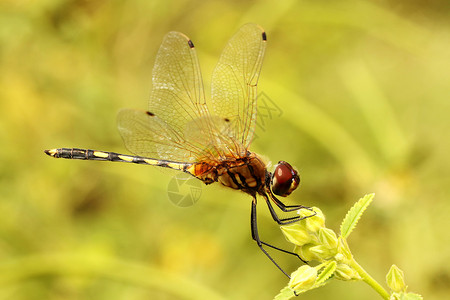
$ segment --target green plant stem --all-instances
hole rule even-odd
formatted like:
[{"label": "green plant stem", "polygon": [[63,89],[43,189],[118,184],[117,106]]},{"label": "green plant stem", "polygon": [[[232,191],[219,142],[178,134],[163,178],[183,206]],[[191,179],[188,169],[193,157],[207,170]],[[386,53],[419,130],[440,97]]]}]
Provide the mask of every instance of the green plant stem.
[{"label": "green plant stem", "polygon": [[355,270],[356,270],[361,277],[364,282],[365,282],[369,285],[378,293],[385,299],[388,300],[390,296],[388,292],[374,279],[353,259],[355,258],[353,258],[349,261],[349,265]]}]

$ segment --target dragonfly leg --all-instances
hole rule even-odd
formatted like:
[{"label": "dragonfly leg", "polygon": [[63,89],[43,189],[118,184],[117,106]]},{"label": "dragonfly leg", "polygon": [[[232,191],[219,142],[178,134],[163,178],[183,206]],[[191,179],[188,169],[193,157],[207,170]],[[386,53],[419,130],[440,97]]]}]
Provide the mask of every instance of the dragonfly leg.
[{"label": "dragonfly leg", "polygon": [[[281,201],[277,198],[275,196],[270,189],[270,187],[266,185],[266,190],[267,194],[269,194],[271,200],[276,204],[278,208],[284,212],[290,212],[298,210],[302,208],[309,209],[307,210],[313,211],[311,207],[309,207],[301,205],[286,205]],[[317,213],[313,212],[315,213],[310,216],[313,216]]]},{"label": "dragonfly leg", "polygon": [[[262,241],[261,241],[259,236],[257,222],[256,198],[255,195],[252,202],[251,213],[251,229],[252,239],[255,240],[258,246],[261,250],[278,269],[285,275],[290,279],[290,277],[275,261],[270,255],[264,248],[263,245],[282,251],[280,249]],[[282,250],[284,251],[282,252],[288,252],[286,251]]]},{"label": "dragonfly leg", "polygon": [[280,218],[275,211],[270,200],[266,194],[261,195],[263,196],[265,200],[270,212],[273,219],[280,225],[285,225],[289,224],[294,223],[307,217],[309,217],[310,216],[306,216],[302,217],[298,215],[296,216],[284,218]]},{"label": "dragonfly leg", "polygon": [[[297,216],[286,218],[279,218],[274,209],[270,200],[267,195],[263,195],[264,198],[267,204],[272,217],[279,225],[285,225],[297,222],[298,221],[312,216],[316,214],[314,214],[310,216],[305,216],[303,217]],[[265,245],[272,248],[280,251],[286,253],[293,255],[300,259],[303,262],[307,264],[307,263],[308,262],[303,259],[296,253],[282,249],[266,243],[262,242]]]},{"label": "dragonfly leg", "polygon": [[296,253],[291,251],[285,250],[283,249],[261,241],[262,244],[278,251],[295,256],[303,262],[303,263],[308,264],[308,262],[303,259]]}]

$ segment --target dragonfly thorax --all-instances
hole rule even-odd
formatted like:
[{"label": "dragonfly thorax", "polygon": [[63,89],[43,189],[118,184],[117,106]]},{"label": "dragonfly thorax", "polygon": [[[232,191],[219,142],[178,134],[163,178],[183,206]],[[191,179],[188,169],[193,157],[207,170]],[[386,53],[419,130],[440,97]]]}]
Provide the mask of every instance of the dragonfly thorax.
[{"label": "dragonfly thorax", "polygon": [[192,167],[187,171],[207,184],[215,182],[218,182],[227,187],[240,190],[253,195],[263,190],[265,185],[266,171],[266,164],[254,153],[249,152],[247,156],[236,159],[232,159],[223,161],[213,161],[207,162],[203,161],[192,166]]}]

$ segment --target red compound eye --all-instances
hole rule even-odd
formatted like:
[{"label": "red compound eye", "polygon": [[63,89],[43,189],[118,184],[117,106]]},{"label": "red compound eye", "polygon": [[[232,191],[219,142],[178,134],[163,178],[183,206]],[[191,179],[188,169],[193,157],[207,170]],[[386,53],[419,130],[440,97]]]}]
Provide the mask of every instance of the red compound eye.
[{"label": "red compound eye", "polygon": [[284,197],[292,193],[298,186],[300,182],[300,178],[297,172],[288,162],[280,161],[276,166],[274,172],[272,176],[272,190],[274,194]]}]

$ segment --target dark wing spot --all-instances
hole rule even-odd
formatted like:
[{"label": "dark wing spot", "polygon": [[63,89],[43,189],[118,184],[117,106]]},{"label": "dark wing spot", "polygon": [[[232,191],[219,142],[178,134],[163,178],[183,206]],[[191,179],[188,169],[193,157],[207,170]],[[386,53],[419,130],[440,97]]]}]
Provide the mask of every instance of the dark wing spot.
[{"label": "dark wing spot", "polygon": [[188,44],[190,48],[194,48],[194,45],[192,41],[190,40],[188,40]]},{"label": "dark wing spot", "polygon": [[263,31],[262,36],[263,41],[266,41],[267,39],[265,31],[264,33]]},{"label": "dark wing spot", "polygon": [[155,114],[149,111],[146,111],[146,114],[150,116],[155,116]]},{"label": "dark wing spot", "polygon": [[230,122],[230,119],[226,118],[224,118],[225,123],[226,122]]}]

